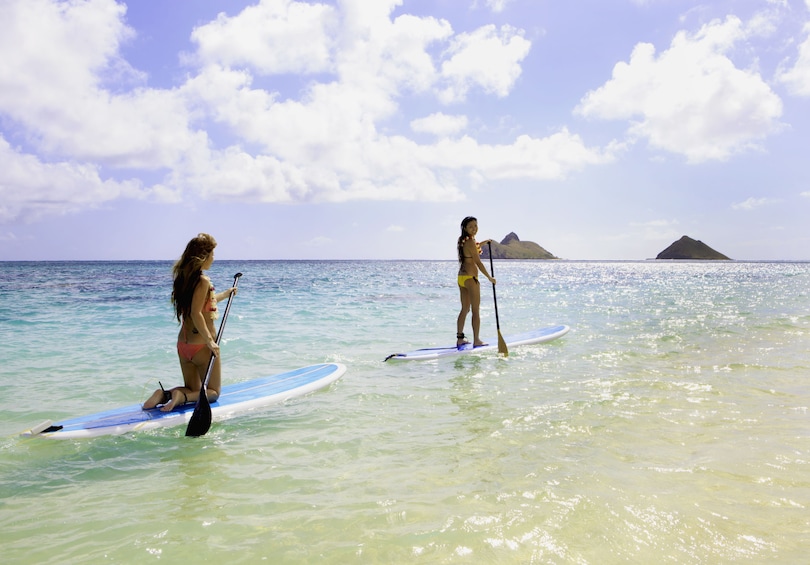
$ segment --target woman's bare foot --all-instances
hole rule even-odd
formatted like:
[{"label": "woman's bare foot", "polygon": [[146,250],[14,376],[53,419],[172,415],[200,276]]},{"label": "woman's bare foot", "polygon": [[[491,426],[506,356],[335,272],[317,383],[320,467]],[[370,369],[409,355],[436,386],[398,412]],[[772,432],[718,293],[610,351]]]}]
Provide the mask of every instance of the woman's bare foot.
[{"label": "woman's bare foot", "polygon": [[168,412],[172,410],[176,407],[181,405],[187,402],[187,396],[181,388],[176,388],[171,391],[172,398],[159,409],[164,412]]},{"label": "woman's bare foot", "polygon": [[142,406],[142,409],[146,410],[154,408],[159,404],[163,402],[164,398],[164,394],[162,390],[156,390]]}]

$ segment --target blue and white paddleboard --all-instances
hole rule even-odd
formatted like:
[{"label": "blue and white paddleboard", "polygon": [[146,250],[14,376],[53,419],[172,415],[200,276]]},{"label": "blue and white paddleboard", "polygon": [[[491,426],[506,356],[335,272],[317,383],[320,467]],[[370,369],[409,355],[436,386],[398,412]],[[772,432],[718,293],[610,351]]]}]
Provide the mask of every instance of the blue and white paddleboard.
[{"label": "blue and white paddleboard", "polygon": [[[451,346],[431,348],[425,348],[403,353],[397,353],[388,356],[384,361],[395,360],[409,361],[414,360],[430,360],[448,356],[498,350],[498,338],[482,339],[488,345],[475,347],[471,344],[460,346]],[[524,333],[503,337],[508,348],[524,345],[543,343],[556,339],[566,334],[570,329],[566,324],[537,329]]]},{"label": "blue and white paddleboard", "polygon": [[[210,404],[213,421],[226,419],[254,409],[277,403],[315,391],[335,381],[345,373],[347,367],[337,362],[310,366],[275,375],[223,386],[219,399]],[[35,436],[56,439],[71,439],[123,434],[128,432],[149,430],[160,427],[176,426],[189,422],[196,403],[190,403],[168,412],[163,412],[158,409],[144,410],[137,404],[55,423],[48,421],[25,431],[20,435],[30,437]]]}]

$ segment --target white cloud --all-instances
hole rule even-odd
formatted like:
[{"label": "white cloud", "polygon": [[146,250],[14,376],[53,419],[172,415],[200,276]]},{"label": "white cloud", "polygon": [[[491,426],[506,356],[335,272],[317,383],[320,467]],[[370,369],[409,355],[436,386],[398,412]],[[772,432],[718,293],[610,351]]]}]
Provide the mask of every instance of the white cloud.
[{"label": "white cloud", "polygon": [[529,53],[531,42],[524,38],[521,31],[509,26],[502,26],[500,31],[493,25],[487,25],[471,33],[463,33],[456,37],[448,51],[449,58],[442,63],[441,70],[442,77],[451,84],[441,90],[440,97],[446,104],[464,100],[470,88],[475,85],[482,87],[487,92],[502,97],[507,95],[521,74],[521,62]]},{"label": "white cloud", "polygon": [[777,80],[781,83],[785,84],[790,93],[799,96],[810,96],[810,23],[804,25],[804,32],[807,36],[803,42],[799,45],[799,54],[795,63],[791,68],[782,71],[777,74]]},{"label": "white cloud", "polygon": [[333,35],[331,30],[338,25],[335,8],[324,4],[296,2],[289,0],[273,0],[246,7],[239,15],[230,17],[221,12],[215,21],[199,26],[192,31],[191,38],[199,45],[195,57],[202,65],[215,64],[226,66],[247,66],[262,74],[293,72],[298,73],[314,73],[332,70]]},{"label": "white cloud", "polygon": [[[3,140],[3,164],[27,170],[33,180],[3,172],[1,221],[92,206],[119,197],[147,197],[176,201],[190,197],[221,201],[294,202],[369,200],[455,201],[465,198],[464,191],[495,179],[561,179],[575,170],[612,160],[617,147],[593,148],[563,127],[542,138],[524,135],[495,145],[469,136],[447,139],[466,130],[468,117],[435,112],[423,118],[401,120],[418,133],[433,133],[441,139],[424,145],[389,127],[389,121],[403,114],[402,99],[414,94],[429,105],[463,101],[473,89],[498,97],[508,96],[521,74],[521,65],[531,46],[519,28],[488,25],[458,35],[447,20],[406,14],[390,17],[402,0],[343,0],[334,5],[288,0],[262,1],[233,16],[222,15],[190,32],[198,50],[184,58],[189,67],[186,81],[174,88],[149,88],[146,75],[130,66],[121,53],[136,32],[125,24],[125,6],[112,0],[90,0],[66,3],[54,0],[3,0],[0,7],[0,114],[12,127]],[[114,176],[161,175],[161,181],[148,188]],[[12,150],[5,141],[13,137],[27,142],[41,157]],[[293,93],[272,89],[290,76],[304,80]]]},{"label": "white cloud", "polygon": [[84,207],[93,207],[101,203],[124,197],[135,198],[144,196],[137,181],[117,182],[101,178],[97,167],[91,164],[79,164],[71,162],[46,163],[34,156],[23,154],[13,149],[5,139],[0,136],[0,186],[2,193],[0,204],[0,223],[18,218],[33,222],[47,215],[68,213]]},{"label": "white cloud", "polygon": [[412,130],[419,133],[429,133],[441,137],[450,136],[462,131],[466,128],[468,121],[467,116],[455,115],[450,115],[439,112],[423,118],[412,120],[410,125]]},{"label": "white cloud", "polygon": [[621,62],[614,67],[612,79],[583,98],[575,112],[587,117],[617,120],[631,120],[629,136],[646,139],[653,147],[683,155],[692,163],[710,160],[722,160],[754,146],[760,140],[778,129],[782,108],[782,102],[756,72],[737,68],[726,54],[746,36],[741,21],[733,16],[724,21],[716,21],[701,28],[694,36],[679,31],[668,49],[656,57],[655,49],[651,44],[641,43],[634,48],[629,63]]},{"label": "white cloud", "polygon": [[424,159],[431,160],[434,166],[439,167],[443,165],[450,169],[466,169],[477,172],[489,180],[498,180],[528,178],[543,180],[562,179],[572,172],[588,165],[604,164],[614,159],[614,151],[588,148],[579,136],[571,133],[566,128],[545,138],[539,139],[524,135],[518,137],[514,143],[509,145],[483,145],[467,135],[458,140],[442,140],[434,146],[423,148]]},{"label": "white cloud", "polygon": [[485,0],[486,6],[495,13],[499,13],[503,11],[510,0]]},{"label": "white cloud", "polygon": [[[447,21],[403,15],[392,21],[385,9],[359,10],[364,4],[355,0],[343,16],[343,28],[336,30],[333,81],[312,83],[300,98],[282,100],[277,94],[253,87],[250,71],[209,64],[186,85],[191,97],[202,99],[216,120],[230,127],[241,139],[260,146],[266,157],[272,155],[289,169],[288,175],[276,175],[273,187],[256,185],[266,172],[244,178],[244,172],[254,170],[261,155],[252,157],[239,149],[240,159],[251,163],[232,173],[247,184],[241,192],[272,201],[286,196],[275,191],[292,176],[300,181],[288,193],[289,200],[306,199],[340,201],[356,199],[457,200],[463,198],[462,188],[472,170],[479,171],[482,178],[518,178],[524,173],[540,179],[558,178],[586,164],[602,162],[610,156],[598,150],[585,148],[580,138],[565,133],[544,139],[523,138],[510,145],[488,146],[470,138],[423,146],[401,135],[384,135],[377,126],[399,110],[398,100],[406,91],[425,92],[445,83],[427,49],[432,44],[451,41],[442,72],[454,78],[453,97],[459,99],[473,86],[505,96],[520,72],[519,61],[527,53],[529,44],[516,29],[502,28],[500,37],[493,25],[454,38]],[[437,113],[410,122],[413,132],[452,135],[466,127],[467,117]],[[190,184],[214,185],[218,174],[199,173]],[[205,158],[199,166],[219,166],[221,154]],[[205,37],[229,26],[221,17],[213,28],[205,31]],[[476,62],[484,50],[489,54]],[[222,164],[224,172],[232,168]]]},{"label": "white cloud", "polygon": [[748,211],[764,206],[780,202],[781,201],[777,199],[767,198],[759,198],[751,197],[746,200],[742,202],[733,204],[731,209],[738,210],[743,210]]},{"label": "white cloud", "polygon": [[[125,8],[111,0],[91,0],[79,3],[57,3],[47,0],[2,2],[0,13],[0,112],[25,131],[25,136],[42,152],[55,158],[75,158],[81,161],[92,159],[109,166],[154,168],[170,166],[194,145],[207,143],[205,135],[191,130],[189,126],[190,117],[186,102],[175,91],[147,89],[137,85],[144,77],[120,58],[118,49],[134,32],[123,24]],[[109,80],[120,86],[134,87],[127,92],[117,93],[105,85]]]}]

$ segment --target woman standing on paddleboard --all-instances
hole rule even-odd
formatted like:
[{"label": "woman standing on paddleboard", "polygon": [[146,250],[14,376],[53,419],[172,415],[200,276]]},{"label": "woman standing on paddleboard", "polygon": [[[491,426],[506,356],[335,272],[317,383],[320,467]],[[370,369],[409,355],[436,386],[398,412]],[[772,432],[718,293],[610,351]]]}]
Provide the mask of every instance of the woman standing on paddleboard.
[{"label": "woman standing on paddleboard", "polygon": [[203,271],[210,269],[214,260],[215,239],[209,234],[201,233],[188,242],[183,254],[173,267],[174,284],[171,298],[177,319],[182,324],[178,335],[177,349],[184,382],[183,386],[164,391],[161,385],[143,405],[143,409],[150,409],[162,404],[161,411],[168,411],[187,402],[197,402],[212,354],[216,354],[207,389],[209,401],[216,401],[221,389],[221,364],[214,323],[218,316],[217,303],[236,293],[237,289],[232,287],[222,293],[216,293],[213,285]]},{"label": "woman standing on paddleboard", "polygon": [[[478,281],[478,275],[479,269],[492,284],[496,284],[496,280],[490,276],[480,258],[481,250],[480,244],[475,241],[475,236],[478,231],[477,219],[469,215],[461,221],[461,235],[458,240],[457,245],[458,258],[460,265],[457,279],[460,290],[461,309],[457,321],[457,347],[469,343],[465,338],[464,328],[468,311],[472,310],[473,346],[479,346],[486,345],[479,338],[480,322],[480,285]],[[487,240],[481,243],[486,243],[492,240]]]}]

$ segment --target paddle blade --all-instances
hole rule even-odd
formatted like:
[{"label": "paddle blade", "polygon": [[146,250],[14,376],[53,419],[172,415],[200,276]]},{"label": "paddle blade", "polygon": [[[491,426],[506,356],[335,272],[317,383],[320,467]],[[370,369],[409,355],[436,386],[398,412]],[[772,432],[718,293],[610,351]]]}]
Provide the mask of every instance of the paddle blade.
[{"label": "paddle blade", "polygon": [[506,344],[504,339],[501,334],[500,330],[498,330],[498,349],[499,353],[506,357],[508,357],[509,352]]},{"label": "paddle blade", "polygon": [[200,390],[200,396],[188,424],[185,435],[188,437],[198,437],[207,433],[210,428],[212,420],[212,414],[210,405],[205,388]]}]

